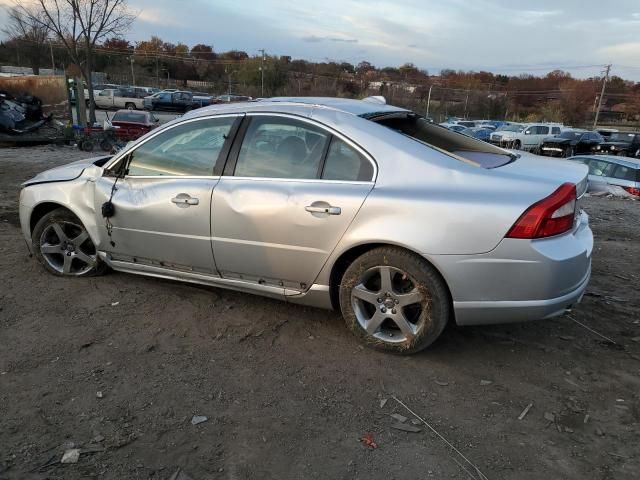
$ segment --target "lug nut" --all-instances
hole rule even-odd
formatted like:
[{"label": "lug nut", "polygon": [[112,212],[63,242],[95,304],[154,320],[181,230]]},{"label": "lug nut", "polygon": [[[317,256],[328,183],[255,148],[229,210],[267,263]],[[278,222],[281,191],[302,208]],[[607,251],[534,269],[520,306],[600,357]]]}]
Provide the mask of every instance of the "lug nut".
[{"label": "lug nut", "polygon": [[378,298],[377,301],[378,303],[382,303],[383,299],[382,301],[382,298]]},{"label": "lug nut", "polygon": [[396,305],[399,304],[399,300],[397,299],[394,300],[394,301]]},{"label": "lug nut", "polygon": [[385,307],[381,307],[381,311],[382,313],[386,313],[387,309]]},{"label": "lug nut", "polygon": [[395,308],[393,309],[392,310],[393,315],[394,314],[398,313],[397,312]]}]

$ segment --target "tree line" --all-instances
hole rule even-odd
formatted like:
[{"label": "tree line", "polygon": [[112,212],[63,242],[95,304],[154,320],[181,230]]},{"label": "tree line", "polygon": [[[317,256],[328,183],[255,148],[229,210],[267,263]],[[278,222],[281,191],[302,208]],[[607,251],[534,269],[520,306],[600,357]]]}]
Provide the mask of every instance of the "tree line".
[{"label": "tree line", "polygon": [[[165,41],[158,36],[133,43],[123,37],[135,19],[125,0],[38,0],[27,6],[17,3],[9,10],[9,21],[4,31],[8,39],[0,44],[0,62],[31,66],[35,72],[53,61],[58,68],[73,64],[78,65],[92,97],[92,72],[103,72],[116,82],[152,86],[186,86],[188,81],[202,82],[202,88],[217,93],[236,93],[256,97],[282,95],[321,95],[355,97],[376,94],[385,95],[389,101],[430,115],[439,120],[452,116],[539,121],[556,121],[571,125],[587,125],[592,119],[603,79],[598,77],[578,79],[558,69],[545,75],[504,75],[487,72],[443,70],[434,76],[410,63],[395,67],[377,67],[366,60],[356,64],[335,61],[315,62],[283,56],[249,53],[238,50],[217,52],[213,45],[202,43],[191,46]],[[614,76],[608,79],[603,106],[611,119],[637,120],[640,109],[640,84]]]}]

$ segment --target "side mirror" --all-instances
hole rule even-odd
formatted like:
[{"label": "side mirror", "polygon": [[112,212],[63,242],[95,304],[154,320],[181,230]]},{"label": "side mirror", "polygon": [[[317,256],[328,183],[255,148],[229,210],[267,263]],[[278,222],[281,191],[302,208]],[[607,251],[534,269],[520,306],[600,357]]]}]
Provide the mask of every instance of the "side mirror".
[{"label": "side mirror", "polygon": [[526,130],[524,133],[525,135],[529,135],[531,134],[531,130]]}]

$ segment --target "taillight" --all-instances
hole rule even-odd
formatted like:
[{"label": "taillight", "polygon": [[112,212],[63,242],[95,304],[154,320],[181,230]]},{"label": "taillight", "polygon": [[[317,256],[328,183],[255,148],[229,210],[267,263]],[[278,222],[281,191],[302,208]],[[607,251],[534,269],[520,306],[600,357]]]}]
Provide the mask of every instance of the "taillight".
[{"label": "taillight", "polygon": [[631,187],[622,187],[623,189],[632,195],[636,196],[640,196],[640,190],[639,188]]},{"label": "taillight", "polygon": [[574,184],[565,183],[549,196],[534,204],[522,214],[506,235],[507,238],[530,239],[548,237],[561,234],[571,230],[574,224],[576,203],[576,188]]}]

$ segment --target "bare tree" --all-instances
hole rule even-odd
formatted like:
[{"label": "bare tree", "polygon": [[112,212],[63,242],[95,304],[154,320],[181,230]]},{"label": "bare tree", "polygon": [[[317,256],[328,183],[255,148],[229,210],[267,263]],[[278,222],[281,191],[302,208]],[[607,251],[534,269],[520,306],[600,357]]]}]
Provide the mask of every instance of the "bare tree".
[{"label": "bare tree", "polygon": [[[32,68],[35,75],[39,75],[39,69],[46,56],[46,42],[49,37],[49,30],[42,24],[42,17],[38,20],[33,19],[38,13],[32,9],[13,7],[7,9],[8,20],[2,30],[8,37],[12,41],[17,42],[18,46],[22,51],[29,64]],[[29,11],[28,15],[25,10]]]},{"label": "bare tree", "polygon": [[65,47],[72,61],[80,67],[88,88],[90,112],[90,122],[95,122],[95,111],[93,85],[91,75],[94,62],[95,47],[100,42],[108,37],[119,36],[129,29],[136,16],[128,8],[127,0],[36,0],[33,7],[29,8],[20,4],[16,4],[16,8],[33,21],[47,28]]}]

